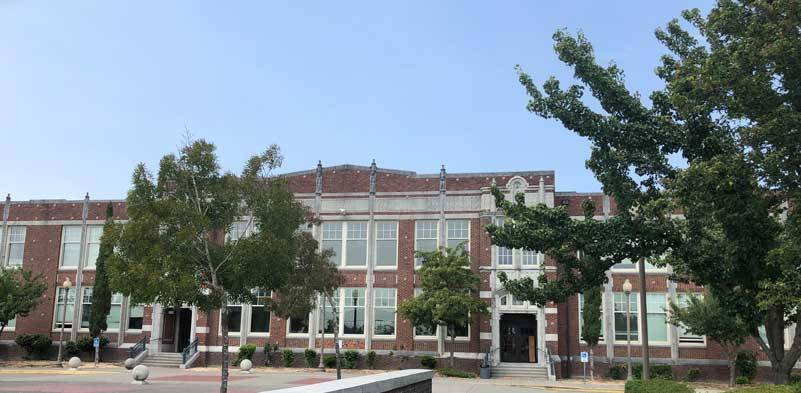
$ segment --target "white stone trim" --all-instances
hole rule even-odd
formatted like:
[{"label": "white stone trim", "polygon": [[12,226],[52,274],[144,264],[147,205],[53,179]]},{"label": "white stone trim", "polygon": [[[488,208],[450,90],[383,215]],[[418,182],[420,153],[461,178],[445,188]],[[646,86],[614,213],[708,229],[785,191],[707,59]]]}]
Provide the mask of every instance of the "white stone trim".
[{"label": "white stone trim", "polygon": [[558,341],[559,337],[559,335],[557,334],[545,334],[545,340],[549,342],[551,342]]},{"label": "white stone trim", "polygon": [[209,327],[201,326],[195,328],[196,333],[203,334],[205,334],[209,333]]},{"label": "white stone trim", "polygon": [[546,307],[545,309],[544,307],[545,314],[556,314],[558,313],[558,309],[554,307]]},{"label": "white stone trim", "polygon": [[153,326],[151,325],[143,325],[141,331],[143,332],[152,331]]}]

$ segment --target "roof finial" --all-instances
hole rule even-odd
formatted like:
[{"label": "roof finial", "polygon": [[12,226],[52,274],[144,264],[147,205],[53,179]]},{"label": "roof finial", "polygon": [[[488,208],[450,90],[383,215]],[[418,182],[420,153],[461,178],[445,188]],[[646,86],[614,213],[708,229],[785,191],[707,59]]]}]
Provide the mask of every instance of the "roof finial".
[{"label": "roof finial", "polygon": [[446,173],[445,166],[446,165],[442,164],[440,172],[440,193],[444,194],[446,191]]},{"label": "roof finial", "polygon": [[376,193],[376,181],[377,167],[375,161],[375,159],[373,159],[370,167],[369,186],[369,191],[371,195]]},{"label": "roof finial", "polygon": [[321,162],[321,160],[318,160],[318,162],[315,175],[315,193],[319,195],[320,194],[322,193],[322,182],[323,168]]}]

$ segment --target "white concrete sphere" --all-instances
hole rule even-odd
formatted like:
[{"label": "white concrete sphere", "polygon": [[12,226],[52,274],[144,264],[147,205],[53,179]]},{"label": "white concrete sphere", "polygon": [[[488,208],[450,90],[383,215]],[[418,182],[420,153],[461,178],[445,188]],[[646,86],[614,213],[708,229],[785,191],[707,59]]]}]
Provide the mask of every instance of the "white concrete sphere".
[{"label": "white concrete sphere", "polygon": [[72,369],[76,369],[80,367],[81,366],[81,362],[80,358],[76,357],[71,357],[68,362],[68,366]]},{"label": "white concrete sphere", "polygon": [[252,367],[252,361],[248,359],[243,359],[240,363],[240,367],[241,371],[250,371]]},{"label": "white concrete sphere", "polygon": [[148,378],[149,374],[149,370],[147,366],[143,365],[137,365],[133,370],[132,374],[135,381],[144,381]]},{"label": "white concrete sphere", "polygon": [[134,368],[135,367],[135,363],[134,359],[130,358],[127,358],[124,362],[124,367],[128,370],[130,370]]}]

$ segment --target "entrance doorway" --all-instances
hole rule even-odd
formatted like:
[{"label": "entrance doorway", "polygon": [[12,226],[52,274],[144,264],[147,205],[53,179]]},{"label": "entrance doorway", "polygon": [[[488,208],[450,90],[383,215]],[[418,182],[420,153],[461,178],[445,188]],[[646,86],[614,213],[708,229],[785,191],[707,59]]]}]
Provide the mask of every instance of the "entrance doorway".
[{"label": "entrance doorway", "polygon": [[532,363],[536,363],[538,359],[536,340],[536,319],[534,315],[530,314],[502,314],[500,321],[500,353],[502,362]]},{"label": "entrance doorway", "polygon": [[190,344],[192,310],[189,308],[169,308],[164,311],[163,318],[162,351],[167,352],[181,352]]}]

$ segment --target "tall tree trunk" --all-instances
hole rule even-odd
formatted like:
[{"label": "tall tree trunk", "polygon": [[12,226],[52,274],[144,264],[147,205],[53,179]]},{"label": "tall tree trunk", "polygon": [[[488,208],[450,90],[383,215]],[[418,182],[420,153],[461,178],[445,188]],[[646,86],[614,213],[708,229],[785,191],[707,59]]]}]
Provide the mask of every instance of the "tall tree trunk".
[{"label": "tall tree trunk", "polygon": [[455,325],[451,324],[450,327],[451,344],[450,353],[450,367],[454,369],[454,363],[455,341]]},{"label": "tall tree trunk", "polygon": [[[320,352],[320,356],[319,367],[323,373],[325,370],[324,358],[325,342],[325,334],[326,326],[324,325],[319,326],[321,334]],[[325,323],[325,313],[326,301],[324,296],[321,303],[322,307],[321,313],[321,318],[318,318],[318,322]]]},{"label": "tall tree trunk", "polygon": [[590,380],[594,382],[594,351],[595,345],[590,345],[589,348],[589,358],[590,376]]},{"label": "tall tree trunk", "polygon": [[730,388],[735,386],[736,376],[736,371],[735,360],[736,358],[731,355],[729,355],[729,384]]},{"label": "tall tree trunk", "polygon": [[645,258],[640,258],[639,263],[640,298],[640,311],[639,315],[640,325],[642,326],[640,334],[642,353],[642,379],[645,380],[649,379],[650,374],[649,343],[647,323],[647,300],[646,285],[645,262]]},{"label": "tall tree trunk", "polygon": [[332,300],[330,305],[331,305],[333,313],[334,319],[334,327],[333,331],[335,348],[335,355],[337,375],[337,380],[341,379],[341,368],[340,349],[338,337],[339,323],[339,312],[337,307],[333,304]]},{"label": "tall tree trunk", "polygon": [[229,317],[227,307],[227,299],[224,298],[221,303],[221,315],[222,355],[221,376],[220,393],[227,393],[227,388],[229,372],[229,353],[228,355],[229,339],[228,323]]},{"label": "tall tree trunk", "polygon": [[1,337],[2,333],[4,330],[6,326],[6,323],[0,323],[0,335]]},{"label": "tall tree trunk", "polygon": [[790,380],[790,374],[799,357],[798,338],[798,331],[789,351],[785,351],[784,344],[784,308],[780,307],[773,307],[768,310],[765,322],[765,329],[767,344],[757,333],[755,336],[761,347],[768,357],[771,363],[771,368],[773,372],[773,380],[774,384],[788,384]]}]

